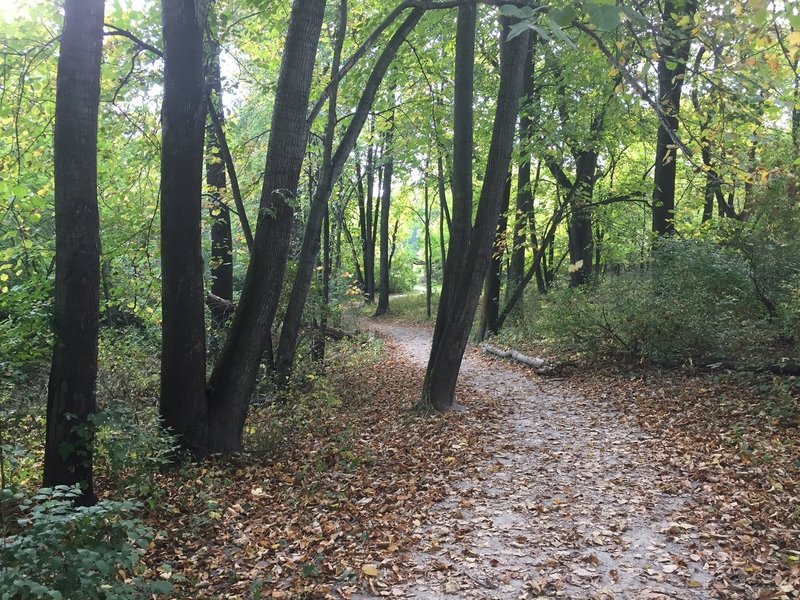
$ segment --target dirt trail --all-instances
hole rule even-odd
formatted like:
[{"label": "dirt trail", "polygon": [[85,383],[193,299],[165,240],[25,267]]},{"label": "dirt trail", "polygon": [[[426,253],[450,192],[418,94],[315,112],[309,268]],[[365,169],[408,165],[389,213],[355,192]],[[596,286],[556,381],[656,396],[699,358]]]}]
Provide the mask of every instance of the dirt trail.
[{"label": "dirt trail", "polygon": [[[494,396],[507,413],[505,434],[487,441],[493,458],[448,490],[448,498],[436,506],[429,521],[416,532],[417,549],[411,556],[413,579],[386,592],[392,596],[422,598],[463,598],[678,599],[710,598],[712,580],[694,546],[672,541],[679,533],[684,539],[691,526],[670,519],[687,500],[679,493],[685,487],[668,465],[654,464],[650,460],[661,442],[621,421],[610,408],[578,396],[561,381],[530,376],[507,363],[468,351],[460,381],[460,394],[469,394],[471,389]],[[391,349],[424,366],[428,359],[431,331],[427,328],[370,319],[361,324],[386,339]]]}]

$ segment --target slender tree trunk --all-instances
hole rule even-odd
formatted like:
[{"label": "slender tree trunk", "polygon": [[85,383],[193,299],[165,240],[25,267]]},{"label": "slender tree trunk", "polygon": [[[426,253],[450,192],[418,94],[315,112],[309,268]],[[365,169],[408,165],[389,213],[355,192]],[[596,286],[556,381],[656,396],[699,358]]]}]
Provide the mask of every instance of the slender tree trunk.
[{"label": "slender tree trunk", "polygon": [[54,145],[55,217],[56,230],[55,293],[53,324],[55,339],[48,388],[46,435],[43,482],[46,487],[80,484],[82,495],[75,501],[82,506],[96,503],[93,485],[93,427],[89,420],[96,409],[96,383],[99,321],[100,259],[99,219],[97,196],[97,139],[104,8],[104,0],[66,0],[58,64]]},{"label": "slender tree trunk", "polygon": [[424,252],[426,295],[426,315],[429,320],[432,315],[432,259],[431,236],[430,226],[431,224],[431,211],[430,192],[428,182],[427,163],[424,182],[424,224],[425,228],[424,237]]},{"label": "slender tree trunk", "polygon": [[658,66],[659,103],[664,112],[669,131],[661,122],[658,127],[653,196],[653,232],[660,236],[668,236],[676,233],[674,220],[677,154],[669,130],[675,134],[678,128],[681,94],[691,43],[691,36],[676,23],[684,14],[692,19],[697,8],[695,0],[665,0],[662,18],[662,28],[660,37],[663,41],[660,48]]},{"label": "slender tree trunk", "polygon": [[[226,187],[225,164],[218,133],[212,122],[208,129],[206,165],[206,183],[210,190],[212,223],[211,232],[211,293],[230,302],[233,298],[233,265],[231,213],[227,203],[223,199]],[[219,60],[219,44],[211,39],[209,43],[210,63],[207,76],[207,87],[210,99],[220,119],[224,113],[222,106],[220,65]],[[211,306],[211,315],[216,325],[221,327],[229,314],[228,309],[221,305]]]},{"label": "slender tree trunk", "polygon": [[277,89],[252,260],[249,264],[243,290],[226,344],[209,379],[210,421],[210,443],[212,450],[220,452],[235,452],[241,449],[242,434],[250,397],[254,389],[267,335],[271,328],[281,292],[294,213],[292,205],[298,193],[300,174],[308,138],[306,118],[312,77],[325,7],[325,0],[294,0]]},{"label": "slender tree trunk", "polygon": [[[497,105],[483,186],[474,226],[468,239],[463,272],[457,277],[445,281],[430,358],[423,387],[420,405],[442,411],[450,410],[454,404],[456,382],[483,283],[492,253],[492,245],[510,166],[522,85],[522,76],[528,33],[524,32],[512,40],[506,40],[508,20],[503,19],[501,41],[501,73]],[[460,54],[457,40],[456,72],[466,67],[464,50]],[[454,189],[461,189],[464,164],[459,166],[459,179],[456,183],[456,164],[454,164]],[[474,52],[474,20],[469,34],[460,40],[467,42]],[[452,244],[447,268],[455,262]],[[454,205],[453,236],[457,232]],[[457,133],[460,123],[456,121],[454,126]],[[448,284],[453,285],[453,290],[445,289]],[[456,115],[462,106],[456,105]]]},{"label": "slender tree trunk", "polygon": [[492,255],[484,286],[483,310],[477,340],[482,341],[498,332],[498,319],[499,315],[502,277],[502,268],[506,244],[506,231],[508,224],[508,212],[510,204],[511,186],[511,174],[509,174],[504,193],[501,210],[497,223],[497,228]]},{"label": "slender tree trunk", "polygon": [[374,303],[375,295],[375,230],[373,213],[374,209],[374,150],[372,145],[370,144],[367,155],[367,167],[366,171],[367,181],[367,194],[366,225],[369,236],[368,237],[369,242],[364,254],[364,272],[366,287],[366,300],[368,304]]},{"label": "slender tree trunk", "polygon": [[195,0],[162,0],[162,11],[164,46],[164,94],[162,114],[161,206],[162,318],[162,342],[160,410],[164,424],[177,435],[182,446],[199,459],[207,453],[207,431],[205,305],[201,230],[204,138],[206,99],[203,66],[203,42],[205,14],[198,14]]},{"label": "slender tree trunk", "polygon": [[445,222],[448,221],[448,233],[449,231],[449,224],[446,191],[446,186],[443,162],[441,155],[437,156],[437,184],[439,199],[439,207],[440,211],[439,218],[440,252],[441,272],[444,273],[446,266],[447,253],[446,251],[445,228]]},{"label": "slender tree trunk", "polygon": [[393,150],[392,146],[394,131],[394,116],[392,112],[390,124],[385,136],[385,146],[388,156],[385,160],[382,184],[383,184],[381,202],[380,235],[380,280],[378,305],[374,316],[383,316],[389,311],[390,265],[390,256],[389,252],[390,236],[389,223],[391,203],[393,171],[394,167]]},{"label": "slender tree trunk", "polygon": [[[424,13],[424,9],[414,9],[392,37],[373,68],[355,113],[332,158],[324,165],[308,217],[297,272],[282,325],[276,365],[279,381],[284,382],[293,365],[297,347],[302,316],[319,250],[319,237],[322,218],[334,185],[338,180],[362,130],[383,78],[403,41],[416,25]],[[329,122],[330,139],[334,136],[333,126],[336,122]]]},{"label": "slender tree trunk", "polygon": [[[534,124],[529,112],[536,106],[535,91],[534,61],[535,39],[532,35],[528,45],[523,74],[523,94],[519,130],[520,143],[522,155],[519,165],[513,243],[511,250],[511,260],[508,271],[508,290],[514,290],[521,282],[525,274],[526,244],[528,233],[532,228],[529,220],[533,212],[534,192],[532,188],[531,171],[531,154],[529,146],[532,140]],[[522,315],[522,303],[517,312]]]}]

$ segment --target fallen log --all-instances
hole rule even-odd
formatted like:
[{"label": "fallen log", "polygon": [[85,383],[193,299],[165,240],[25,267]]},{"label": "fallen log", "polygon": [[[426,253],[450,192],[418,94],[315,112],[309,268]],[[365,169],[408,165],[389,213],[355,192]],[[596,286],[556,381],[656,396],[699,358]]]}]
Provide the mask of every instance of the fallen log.
[{"label": "fallen log", "polygon": [[529,366],[533,368],[535,373],[539,375],[552,375],[559,374],[566,366],[576,367],[575,363],[553,362],[541,358],[528,356],[516,350],[512,349],[507,350],[493,346],[485,342],[479,346],[482,351],[489,354],[503,358],[508,358]]}]

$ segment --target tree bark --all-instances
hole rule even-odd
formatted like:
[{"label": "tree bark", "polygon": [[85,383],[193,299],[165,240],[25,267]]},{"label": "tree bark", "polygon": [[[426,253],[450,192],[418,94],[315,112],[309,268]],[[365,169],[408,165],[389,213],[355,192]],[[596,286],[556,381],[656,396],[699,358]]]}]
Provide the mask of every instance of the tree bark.
[{"label": "tree bark", "polygon": [[235,452],[241,449],[242,434],[250,397],[254,389],[267,335],[273,322],[281,291],[294,213],[293,203],[298,194],[299,179],[306,148],[309,130],[306,121],[311,82],[325,7],[325,0],[294,0],[277,88],[256,233],[252,258],[249,264],[243,290],[227,341],[209,379],[210,448],[218,452]]},{"label": "tree bark", "polygon": [[392,143],[394,132],[394,112],[390,116],[390,124],[385,136],[386,157],[383,172],[380,225],[380,279],[378,305],[374,316],[383,316],[389,311],[390,264],[390,232],[389,225],[394,164]]},{"label": "tree bark", "polygon": [[96,503],[93,485],[93,426],[89,419],[96,410],[96,387],[99,318],[100,260],[99,217],[97,197],[97,138],[104,9],[104,0],[66,0],[58,64],[54,142],[55,221],[56,228],[55,289],[53,323],[55,340],[48,386],[46,433],[43,482],[46,487],[80,484],[82,494],[75,501],[83,506]]},{"label": "tree bark", "polygon": [[[454,138],[451,185],[452,195],[452,216],[449,222],[449,237],[446,263],[443,270],[442,285],[433,336],[431,357],[428,367],[429,372],[434,355],[446,330],[446,324],[454,312],[453,299],[463,273],[472,227],[473,181],[474,117],[473,101],[474,97],[474,71],[477,16],[476,6],[459,6],[456,28],[455,84],[453,116]],[[440,202],[441,201],[444,172],[440,161],[439,168]],[[420,404],[430,403],[426,384]],[[441,406],[440,410],[448,410],[453,400]]]},{"label": "tree bark", "polygon": [[482,318],[476,338],[479,342],[498,332],[498,316],[499,318],[503,260],[506,244],[506,231],[508,224],[508,212],[510,203],[511,187],[511,174],[506,183],[500,214],[497,223],[497,229],[489,268],[485,279]]},{"label": "tree bark", "polygon": [[[591,209],[587,205],[591,203],[595,182],[598,154],[596,150],[585,150],[578,154],[576,170],[576,178],[574,183],[575,191],[570,194],[571,200],[571,218],[569,230],[569,242],[570,260],[572,268],[570,274],[570,285],[574,287],[582,285],[588,282],[593,272],[594,252],[594,245]],[[600,131],[595,131],[598,136]]]},{"label": "tree bark", "polygon": [[511,249],[511,260],[508,272],[508,290],[514,290],[524,277],[527,235],[531,228],[530,221],[533,211],[533,205],[534,199],[531,176],[531,156],[530,145],[533,135],[534,124],[530,114],[531,110],[536,106],[535,91],[534,56],[534,38],[532,35],[527,50],[523,75],[523,95],[519,128],[519,135],[521,151],[521,157],[518,170],[518,180],[514,226],[513,245]]},{"label": "tree bark", "polygon": [[[233,266],[231,212],[223,197],[226,187],[225,162],[217,129],[212,121],[208,130],[206,164],[206,184],[210,190],[212,223],[211,232],[211,294],[227,300],[233,300]],[[221,92],[221,80],[219,56],[220,49],[218,41],[210,40],[209,45],[209,64],[206,78],[209,101],[212,103],[220,121],[224,113]],[[212,319],[217,326],[222,326],[229,315],[228,311],[218,308],[214,304],[211,308]]]},{"label": "tree bark", "polygon": [[164,50],[164,93],[162,113],[161,202],[162,321],[162,345],[160,410],[164,425],[176,434],[182,446],[196,458],[202,458],[207,452],[206,356],[204,292],[201,226],[202,208],[204,136],[206,99],[203,65],[203,42],[205,15],[197,12],[198,4],[193,0],[162,0]]},{"label": "tree bark", "polygon": [[[441,411],[450,410],[454,405],[456,382],[483,283],[492,253],[492,243],[510,165],[522,86],[522,76],[528,33],[524,32],[512,40],[506,40],[508,20],[502,18],[501,51],[501,73],[497,105],[483,186],[474,226],[468,239],[463,272],[443,285],[453,285],[453,290],[442,288],[442,299],[448,298],[448,303],[441,302],[420,404]],[[459,53],[457,44],[456,70],[466,68],[464,59],[468,52]],[[474,51],[474,24],[470,35],[461,40],[471,42]],[[448,268],[457,262],[451,246]],[[456,186],[460,191],[465,182],[459,179]],[[454,236],[457,231],[454,206]],[[461,123],[457,122],[453,125],[457,133]],[[460,165],[459,173],[463,177],[464,165]],[[454,180],[456,171],[454,163]]]},{"label": "tree bark", "polygon": [[653,232],[659,236],[668,236],[675,233],[674,213],[675,207],[676,167],[677,150],[672,140],[678,129],[681,94],[691,43],[691,37],[677,25],[677,20],[683,15],[693,17],[697,7],[695,0],[665,0],[662,18],[662,28],[659,36],[662,41],[659,50],[658,72],[659,104],[665,115],[665,123],[659,122],[655,162],[652,225]]}]

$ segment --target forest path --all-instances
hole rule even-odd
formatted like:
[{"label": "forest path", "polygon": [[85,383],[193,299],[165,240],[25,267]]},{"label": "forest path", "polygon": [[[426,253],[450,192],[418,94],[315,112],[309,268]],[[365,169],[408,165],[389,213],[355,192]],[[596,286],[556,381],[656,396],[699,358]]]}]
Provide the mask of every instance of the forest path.
[{"label": "forest path", "polygon": [[[713,595],[709,587],[713,580],[694,546],[673,541],[679,534],[683,539],[692,526],[672,521],[671,516],[687,501],[671,466],[652,462],[663,442],[627,424],[608,406],[591,401],[570,390],[564,381],[536,377],[508,362],[484,356],[468,348],[459,379],[459,402],[470,405],[470,395],[490,396],[504,414],[500,434],[487,435],[488,457],[478,468],[447,489],[447,498],[434,507],[429,519],[415,531],[416,549],[410,556],[412,579],[380,594],[401,597],[428,598],[516,598],[625,599],[638,600],[707,598]],[[428,359],[432,329],[388,320],[365,319],[360,325],[384,338],[388,350],[425,368]]]}]

